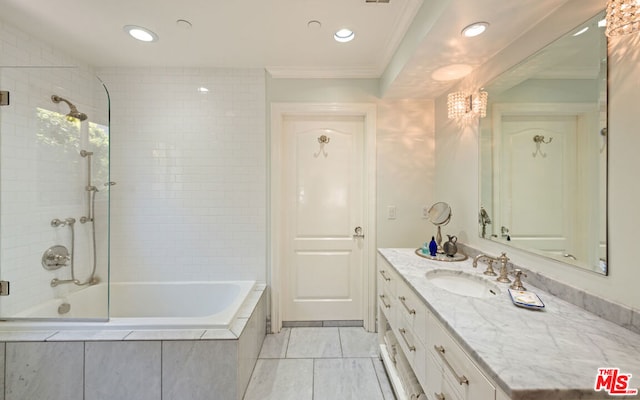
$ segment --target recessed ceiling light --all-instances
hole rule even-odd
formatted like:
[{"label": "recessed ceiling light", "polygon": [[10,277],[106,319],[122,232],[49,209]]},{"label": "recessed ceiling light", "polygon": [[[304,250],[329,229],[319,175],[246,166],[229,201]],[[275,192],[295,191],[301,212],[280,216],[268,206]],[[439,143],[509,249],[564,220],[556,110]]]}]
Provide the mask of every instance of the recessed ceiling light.
[{"label": "recessed ceiling light", "polygon": [[345,28],[339,30],[334,34],[334,38],[336,41],[344,43],[344,42],[348,42],[354,39],[355,35],[354,32],[349,29]]},{"label": "recessed ceiling light", "polygon": [[490,23],[484,22],[476,22],[464,28],[461,32],[462,35],[466,37],[473,37],[477,36],[481,34],[488,28],[489,24]]},{"label": "recessed ceiling light", "polygon": [[473,69],[470,65],[464,64],[452,64],[438,69],[434,71],[431,75],[431,79],[438,81],[447,81],[456,80],[464,77],[468,75]]},{"label": "recessed ceiling light", "polygon": [[590,27],[585,27],[583,28],[572,35],[573,37],[578,36],[586,32],[589,28]]},{"label": "recessed ceiling light", "polygon": [[606,27],[606,19],[604,18],[600,20],[599,19],[597,26],[600,28]]},{"label": "recessed ceiling light", "polygon": [[158,40],[158,36],[153,32],[146,28],[138,26],[132,25],[127,25],[123,27],[124,31],[134,38],[141,41],[148,42],[154,42]]},{"label": "recessed ceiling light", "polygon": [[202,86],[197,88],[197,91],[201,93],[208,93],[209,91],[209,89],[205,87]]}]

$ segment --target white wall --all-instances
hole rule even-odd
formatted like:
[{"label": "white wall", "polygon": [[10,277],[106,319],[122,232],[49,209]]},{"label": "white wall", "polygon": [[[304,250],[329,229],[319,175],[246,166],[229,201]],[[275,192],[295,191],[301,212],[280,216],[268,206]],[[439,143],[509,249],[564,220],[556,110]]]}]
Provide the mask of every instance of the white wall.
[{"label": "white wall", "polygon": [[[637,283],[640,276],[640,271],[637,267],[637,232],[640,221],[637,206],[640,202],[640,188],[637,184],[637,172],[640,168],[640,158],[635,154],[640,145],[640,139],[636,127],[640,125],[640,115],[637,111],[636,95],[640,87],[640,35],[611,40],[609,48],[609,259],[610,275],[606,277],[478,238],[477,214],[479,209],[478,194],[478,131],[476,126],[460,126],[446,117],[446,95],[437,99],[435,108],[436,132],[436,190],[440,198],[450,202],[455,213],[448,230],[458,234],[460,240],[487,253],[496,254],[505,249],[514,262],[586,291],[640,310],[640,298],[637,294]],[[459,86],[466,88],[478,88],[498,74],[560,35],[569,27],[575,26],[601,10],[602,4],[596,1],[571,0],[550,20],[545,21],[514,43],[513,48],[499,55]]]},{"label": "white wall", "polygon": [[[264,281],[266,268],[266,173],[265,92],[264,71],[255,69],[222,69],[106,68],[98,71],[111,93],[112,167],[112,180],[117,182],[111,194],[111,276],[113,281],[222,280],[254,279]],[[201,86],[210,89],[206,94],[196,91]]]},{"label": "white wall", "polygon": [[[377,105],[377,247],[418,247],[435,232],[422,215],[423,206],[432,204],[435,200],[433,193],[434,137],[433,100],[383,100],[378,97],[378,80],[370,79],[274,79],[267,75],[267,106],[273,102],[317,102],[372,103]],[[396,206],[397,216],[394,221],[387,218],[387,206]]]},{"label": "white wall", "polygon": [[[80,216],[87,215],[86,162],[79,154],[81,148],[96,152],[94,173],[101,172],[97,166],[102,161],[107,162],[108,149],[103,148],[102,159],[87,138],[87,122],[80,123],[39,116],[37,108],[64,114],[70,109],[63,103],[55,104],[50,100],[53,93],[67,98],[89,116],[89,121],[105,123],[107,118],[106,95],[90,67],[58,51],[53,47],[22,32],[8,23],[0,21],[0,89],[10,91],[11,105],[0,108],[0,181],[3,189],[0,196],[1,218],[0,278],[11,282],[11,296],[4,298],[0,304],[2,317],[9,317],[47,300],[64,297],[68,293],[82,288],[69,283],[53,288],[49,284],[53,278],[71,279],[70,267],[63,267],[55,271],[46,271],[41,264],[41,258],[46,249],[54,245],[62,245],[71,250],[71,230],[67,227],[54,228],[50,224],[52,219],[76,218],[76,226],[75,256],[76,279],[87,280],[93,266],[90,235],[90,224],[79,224]],[[107,191],[101,191],[96,198],[98,274],[103,280],[107,278],[106,219]],[[75,68],[18,68],[22,66],[76,66]]]},{"label": "white wall", "polygon": [[[378,247],[419,247],[436,233],[435,227],[423,217],[423,207],[429,207],[438,200],[435,195],[433,185],[435,177],[433,100],[385,100],[378,102],[377,135],[377,202],[378,206],[377,219],[377,235]],[[388,219],[388,206],[395,206],[397,210],[397,219]]]}]

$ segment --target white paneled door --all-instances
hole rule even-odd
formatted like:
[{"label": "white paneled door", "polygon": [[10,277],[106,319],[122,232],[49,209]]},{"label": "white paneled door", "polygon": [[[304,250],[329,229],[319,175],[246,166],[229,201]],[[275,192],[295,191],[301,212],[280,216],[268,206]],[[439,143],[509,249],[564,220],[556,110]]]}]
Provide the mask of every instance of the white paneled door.
[{"label": "white paneled door", "polygon": [[363,294],[364,276],[364,236],[368,234],[364,216],[364,137],[365,125],[363,116],[342,116],[301,115],[284,117],[282,129],[283,207],[282,214],[283,239],[282,321],[338,320],[364,320]]}]

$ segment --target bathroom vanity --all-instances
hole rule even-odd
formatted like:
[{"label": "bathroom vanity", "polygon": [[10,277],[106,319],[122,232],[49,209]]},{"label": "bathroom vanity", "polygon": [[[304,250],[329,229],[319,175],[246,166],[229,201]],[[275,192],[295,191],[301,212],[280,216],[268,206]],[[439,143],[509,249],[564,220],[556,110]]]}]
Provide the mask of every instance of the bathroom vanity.
[{"label": "bathroom vanity", "polygon": [[[445,400],[606,399],[611,397],[603,391],[594,391],[598,368],[620,368],[620,373],[631,374],[630,388],[640,387],[640,335],[601,318],[523,282],[528,290],[537,293],[545,304],[543,311],[515,307],[508,293],[509,285],[496,282],[494,277],[483,275],[485,263],[473,269],[471,260],[454,263],[445,263],[420,257],[411,249],[379,249],[377,264],[378,310],[378,328],[382,357],[399,399],[422,393],[417,399]],[[457,276],[471,281],[469,285],[440,285],[436,278]]]}]

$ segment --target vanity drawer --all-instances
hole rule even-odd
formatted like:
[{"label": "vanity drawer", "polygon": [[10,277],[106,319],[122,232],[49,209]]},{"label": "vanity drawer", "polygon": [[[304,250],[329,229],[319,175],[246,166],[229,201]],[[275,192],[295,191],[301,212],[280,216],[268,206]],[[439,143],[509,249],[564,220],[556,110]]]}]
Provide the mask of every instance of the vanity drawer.
[{"label": "vanity drawer", "polygon": [[443,373],[441,361],[436,359],[434,354],[427,350],[426,353],[426,370],[425,389],[425,393],[427,393],[429,399],[434,399],[435,394],[442,392],[442,387]]},{"label": "vanity drawer", "polygon": [[[457,390],[455,389],[458,383],[453,381],[449,375],[445,374],[443,378],[442,384],[441,391],[434,394],[436,400],[464,400],[464,398],[460,396]],[[476,400],[476,397],[471,398]]]},{"label": "vanity drawer", "polygon": [[396,293],[396,286],[399,281],[399,277],[397,274],[384,258],[378,255],[377,262],[377,266],[378,270],[377,275],[378,288],[385,288],[389,294],[395,297]]},{"label": "vanity drawer", "polygon": [[421,386],[424,388],[426,383],[426,358],[427,354],[425,346],[419,341],[411,328],[409,328],[402,318],[398,318],[398,328],[393,330],[399,344]]},{"label": "vanity drawer", "polygon": [[399,319],[400,315],[413,331],[422,344],[426,344],[427,324],[427,309],[423,302],[419,300],[418,296],[403,282],[402,282],[397,285],[396,308],[396,312]]},{"label": "vanity drawer", "polygon": [[427,349],[436,360],[442,366],[443,376],[443,391],[445,381],[455,382],[451,385],[454,391],[456,396],[462,399],[485,400],[491,400],[495,399],[495,388],[486,378],[474,364],[472,360],[466,355],[464,351],[446,331],[435,318],[434,316],[430,314],[427,321],[429,332],[427,339]]},{"label": "vanity drawer", "polygon": [[391,326],[396,326],[397,303],[392,295],[388,293],[387,289],[383,287],[381,290],[379,286],[378,294],[378,301],[379,307],[382,312]]}]

